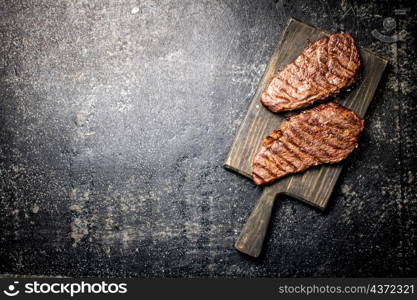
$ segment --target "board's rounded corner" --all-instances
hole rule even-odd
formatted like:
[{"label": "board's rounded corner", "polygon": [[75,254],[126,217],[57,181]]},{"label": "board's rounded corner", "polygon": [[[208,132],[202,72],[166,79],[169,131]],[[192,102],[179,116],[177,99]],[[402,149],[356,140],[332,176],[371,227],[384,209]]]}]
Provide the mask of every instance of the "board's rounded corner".
[{"label": "board's rounded corner", "polygon": [[226,161],[222,164],[223,168],[227,169],[231,169],[231,168],[230,164]]}]

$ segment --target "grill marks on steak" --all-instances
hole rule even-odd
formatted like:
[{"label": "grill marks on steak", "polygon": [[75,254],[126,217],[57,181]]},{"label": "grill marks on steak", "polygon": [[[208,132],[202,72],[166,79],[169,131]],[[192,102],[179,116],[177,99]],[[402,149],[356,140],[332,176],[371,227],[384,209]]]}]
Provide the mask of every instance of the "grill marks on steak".
[{"label": "grill marks on steak", "polygon": [[345,33],[341,33],[324,37],[305,48],[295,61],[289,64],[284,68],[273,78],[268,87],[261,95],[261,103],[273,112],[287,111],[302,108],[308,106],[316,101],[324,99],[340,91],[354,82],[357,76],[360,65],[359,55],[354,40],[350,34]]},{"label": "grill marks on steak", "polygon": [[271,132],[267,138],[263,140],[262,146],[259,152],[254,156],[252,167],[252,173],[254,182],[258,185],[266,184],[291,173],[300,172],[310,167],[325,163],[335,163],[340,161],[347,157],[357,145],[357,139],[364,126],[363,120],[350,110],[334,103],[323,104],[290,117],[283,122],[278,130]]}]

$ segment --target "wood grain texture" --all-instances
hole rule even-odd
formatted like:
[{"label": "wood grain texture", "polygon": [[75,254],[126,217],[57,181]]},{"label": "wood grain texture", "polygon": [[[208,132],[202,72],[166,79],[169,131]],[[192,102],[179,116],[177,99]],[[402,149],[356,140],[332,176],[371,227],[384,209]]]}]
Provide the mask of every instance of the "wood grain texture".
[{"label": "wood grain texture", "polygon": [[[262,140],[273,130],[277,129],[285,118],[285,114],[278,114],[268,111],[259,101],[261,92],[266,88],[276,71],[294,60],[303,50],[306,46],[329,33],[320,30],[291,18],[284,33],[280,44],[274,52],[252,100],[246,115],[237,133],[225,162],[225,167],[251,179],[251,166],[253,157],[259,150]],[[341,164],[323,165],[309,169],[302,173],[290,175],[275,182],[268,186],[268,193],[276,195],[282,193],[308,203],[321,209],[325,209],[342,168]],[[363,117],[373,97],[387,62],[386,60],[373,54],[365,49],[359,48],[362,67],[361,74],[357,83],[353,85],[350,92],[345,92],[335,97],[334,101],[354,111],[359,115]]]}]

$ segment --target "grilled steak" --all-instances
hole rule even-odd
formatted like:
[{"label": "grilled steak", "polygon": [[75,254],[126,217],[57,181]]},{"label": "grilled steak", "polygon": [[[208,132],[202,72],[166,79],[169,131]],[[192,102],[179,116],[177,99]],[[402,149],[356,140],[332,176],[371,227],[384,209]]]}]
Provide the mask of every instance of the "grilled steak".
[{"label": "grilled steak", "polygon": [[359,135],[363,129],[364,124],[363,120],[350,110],[331,102],[327,104],[323,104],[290,117],[281,124],[280,129],[274,131],[263,141],[261,149],[254,157],[252,165],[252,173],[254,182],[258,185],[268,183],[291,173],[300,172],[310,167],[325,163],[335,163],[340,161],[347,157],[357,145],[357,140]]},{"label": "grilled steak", "polygon": [[354,82],[359,71],[360,63],[358,52],[354,40],[350,34],[341,33],[322,38],[305,48],[295,61],[289,64],[284,68],[273,78],[268,87],[261,95],[261,103],[273,112],[278,112],[292,110],[302,108],[308,106],[316,101],[324,99],[340,91]]}]

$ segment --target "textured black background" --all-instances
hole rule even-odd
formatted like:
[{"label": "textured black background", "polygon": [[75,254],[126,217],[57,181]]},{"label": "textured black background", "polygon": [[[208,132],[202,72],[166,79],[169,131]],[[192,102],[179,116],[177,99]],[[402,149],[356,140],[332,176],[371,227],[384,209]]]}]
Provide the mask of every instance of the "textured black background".
[{"label": "textured black background", "polygon": [[[232,276],[417,276],[416,138],[416,77],[417,63],[415,36],[416,6],[413,2],[373,1],[159,1],[87,0],[67,1],[0,0],[0,274],[161,277]],[[252,95],[290,15],[331,32],[344,31],[352,33],[360,45],[388,58],[390,62],[366,118],[366,127],[357,150],[349,157],[327,210],[322,212],[285,196],[277,202],[264,252],[258,261],[236,253],[232,246],[260,191],[250,181],[223,169],[222,164]],[[401,41],[389,44],[378,40],[370,32],[375,29],[386,35],[399,34]],[[391,32],[384,32],[383,19],[394,17],[398,26]]]}]

